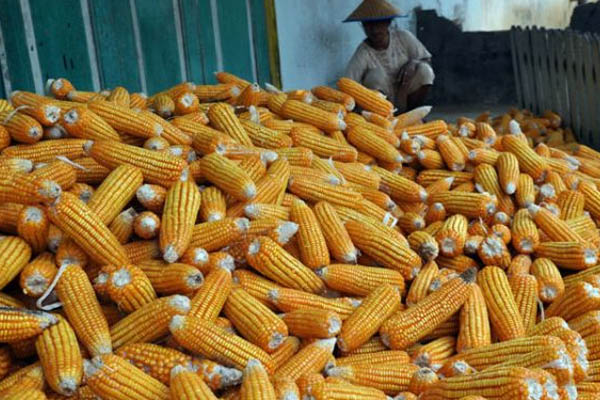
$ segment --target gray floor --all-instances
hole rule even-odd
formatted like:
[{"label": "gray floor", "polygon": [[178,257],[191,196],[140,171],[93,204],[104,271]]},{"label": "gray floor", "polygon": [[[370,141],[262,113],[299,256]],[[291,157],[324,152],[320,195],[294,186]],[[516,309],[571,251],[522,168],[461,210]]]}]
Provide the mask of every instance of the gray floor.
[{"label": "gray floor", "polygon": [[500,115],[508,111],[511,107],[511,105],[494,105],[470,104],[465,104],[463,105],[450,105],[434,106],[431,112],[427,118],[427,120],[431,120],[442,119],[448,122],[452,123],[456,122],[457,118],[462,116],[471,118],[475,118],[482,113],[488,111],[492,112],[492,116]]}]

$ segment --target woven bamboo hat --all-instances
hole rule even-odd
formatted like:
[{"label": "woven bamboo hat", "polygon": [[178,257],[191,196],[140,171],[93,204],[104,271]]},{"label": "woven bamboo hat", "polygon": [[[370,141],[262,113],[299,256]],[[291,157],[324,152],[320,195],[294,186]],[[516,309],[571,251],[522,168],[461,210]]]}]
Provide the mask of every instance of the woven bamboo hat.
[{"label": "woven bamboo hat", "polygon": [[399,10],[387,1],[385,0],[363,0],[361,4],[342,22],[371,21],[377,21],[391,19],[402,16]]}]

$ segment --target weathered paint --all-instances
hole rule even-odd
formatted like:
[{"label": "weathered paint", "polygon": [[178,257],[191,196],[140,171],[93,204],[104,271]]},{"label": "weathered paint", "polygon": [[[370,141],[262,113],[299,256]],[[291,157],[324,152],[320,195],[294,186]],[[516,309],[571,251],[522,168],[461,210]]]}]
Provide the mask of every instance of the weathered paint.
[{"label": "weathered paint", "polygon": [[29,0],[43,82],[50,78],[63,77],[68,77],[75,87],[84,90],[93,90],[90,62],[87,50],[82,14],[79,0],[65,0],[49,2],[45,0]]},{"label": "weathered paint", "polygon": [[220,0],[217,2],[218,8],[218,16],[223,56],[223,70],[230,72],[248,80],[254,80],[252,73],[252,61],[250,51],[250,40],[248,36],[248,26],[246,6],[245,0]]},{"label": "weathered paint", "polygon": [[127,1],[119,0],[90,0],[90,8],[95,44],[97,48],[101,87],[106,88],[112,88],[118,85],[123,86],[132,91],[137,91],[141,90],[139,70],[135,61],[136,55],[131,12]]},{"label": "weathered paint", "polygon": [[[34,89],[34,84],[30,64],[29,53],[26,43],[22,16],[19,2],[12,0],[0,0],[0,24],[4,41],[4,46],[6,51],[7,65],[10,76],[11,87],[14,89],[19,88],[30,89]],[[13,72],[18,70],[18,73]]]},{"label": "weathered paint", "polygon": [[189,80],[199,83],[214,83],[215,81],[213,72],[217,70],[216,52],[211,12],[210,0],[181,0],[182,26],[183,35],[185,46],[185,55],[188,77]]}]

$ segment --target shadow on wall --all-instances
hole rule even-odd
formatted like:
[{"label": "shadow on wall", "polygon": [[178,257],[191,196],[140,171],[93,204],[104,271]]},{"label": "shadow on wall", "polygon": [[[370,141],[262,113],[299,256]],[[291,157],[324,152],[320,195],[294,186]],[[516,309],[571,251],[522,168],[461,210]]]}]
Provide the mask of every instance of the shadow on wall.
[{"label": "shadow on wall", "polygon": [[453,22],[437,15],[435,10],[417,10],[417,35],[433,56],[433,67],[436,74],[436,80],[428,102],[434,105],[463,104],[512,104],[516,102],[516,93],[512,62],[509,31],[483,32],[464,32]]}]

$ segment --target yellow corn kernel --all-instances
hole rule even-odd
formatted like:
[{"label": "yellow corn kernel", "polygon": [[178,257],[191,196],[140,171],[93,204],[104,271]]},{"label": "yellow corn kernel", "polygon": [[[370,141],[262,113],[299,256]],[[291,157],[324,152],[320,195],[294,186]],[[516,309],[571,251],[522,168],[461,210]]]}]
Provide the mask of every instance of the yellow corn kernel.
[{"label": "yellow corn kernel", "polygon": [[159,260],[150,260],[141,262],[137,265],[147,276],[157,293],[165,295],[179,294],[190,295],[197,291],[201,287],[204,282],[204,277],[201,271],[191,265],[179,263],[166,264]]},{"label": "yellow corn kernel", "polygon": [[110,230],[115,236],[119,242],[119,243],[124,244],[128,242],[132,235],[134,230],[134,223],[135,219],[138,215],[136,211],[132,208],[128,208],[122,212],[110,223],[109,228]]},{"label": "yellow corn kernel", "polygon": [[400,305],[400,294],[397,289],[390,285],[382,285],[370,293],[356,310],[344,323],[338,338],[338,346],[345,352],[351,351],[359,347],[370,339],[377,331],[387,318],[394,314]]},{"label": "yellow corn kernel", "polygon": [[538,295],[540,300],[546,303],[550,303],[563,294],[565,287],[561,274],[557,267],[550,259],[544,258],[537,258],[533,263],[531,267],[531,272],[537,279],[539,286],[538,291],[539,289]]},{"label": "yellow corn kernel", "polygon": [[202,221],[209,222],[216,221],[224,218],[226,211],[226,202],[225,197],[222,191],[216,187],[206,187],[201,192],[200,217]]},{"label": "yellow corn kernel", "polygon": [[62,272],[56,286],[56,290],[58,297],[62,304],[68,321],[75,331],[79,339],[92,355],[97,355],[111,352],[112,348],[108,325],[106,318],[103,314],[89,279],[80,266],[73,264],[67,264],[61,267]]},{"label": "yellow corn kernel", "polygon": [[280,366],[276,370],[272,378],[276,380],[286,377],[295,380],[306,374],[319,372],[324,368],[332,353],[335,346],[336,338],[320,339],[306,346],[287,360]]},{"label": "yellow corn kernel", "polygon": [[211,390],[198,374],[184,365],[178,364],[173,367],[170,373],[170,388],[171,398],[177,398],[193,400],[197,399],[216,400],[217,398]]},{"label": "yellow corn kernel", "polygon": [[412,279],[421,267],[421,261],[418,255],[407,246],[398,240],[397,236],[390,235],[384,227],[377,227],[368,223],[352,220],[348,220],[345,226],[355,246],[374,259],[384,267],[391,268],[399,271],[405,279]]},{"label": "yellow corn kernel", "polygon": [[344,130],[347,126],[339,114],[332,113],[310,105],[302,101],[290,99],[285,101],[281,107],[280,112],[284,117],[294,119],[294,120],[310,124],[325,131],[331,131]]},{"label": "yellow corn kernel", "polygon": [[71,136],[83,139],[98,140],[108,140],[121,141],[120,137],[113,127],[97,114],[90,109],[84,106],[75,106],[62,115],[62,125],[69,134]]},{"label": "yellow corn kernel", "polygon": [[203,248],[207,251],[213,251],[218,250],[238,240],[248,231],[249,225],[249,221],[245,218],[224,218],[224,219],[211,222],[207,222],[195,225],[190,246],[191,247],[199,247]]},{"label": "yellow corn kernel", "polygon": [[203,172],[204,176],[222,190],[239,200],[244,201],[253,199],[256,195],[257,190],[256,186],[248,174],[234,163],[226,158],[216,153],[212,153],[201,160]]},{"label": "yellow corn kernel", "polygon": [[317,273],[329,288],[347,294],[359,296],[366,296],[383,284],[389,284],[398,288],[401,294],[404,292],[405,286],[404,280],[402,276],[399,272],[388,269],[382,268],[367,267],[358,265],[340,264],[331,264],[318,270]]},{"label": "yellow corn kernel", "polygon": [[259,237],[250,244],[247,253],[247,260],[250,265],[267,277],[284,286],[312,292],[320,292],[323,288],[323,284],[316,274],[300,262],[294,258],[269,237]]},{"label": "yellow corn kernel", "polygon": [[583,270],[597,264],[598,260],[598,251],[591,246],[583,244],[579,242],[547,242],[541,243],[536,247],[535,254],[538,257],[547,258],[551,260],[560,267],[572,270]]},{"label": "yellow corn kernel", "polygon": [[538,230],[535,223],[527,210],[521,208],[514,216],[511,228],[512,243],[515,249],[524,254],[531,254],[537,247],[540,241]]},{"label": "yellow corn kernel", "polygon": [[357,365],[328,368],[327,373],[330,377],[341,378],[355,385],[367,386],[373,388],[381,390],[387,394],[394,394],[408,389],[412,377],[420,368],[413,364],[400,364],[394,363],[392,364],[368,365],[369,366]]},{"label": "yellow corn kernel", "polygon": [[21,238],[27,242],[31,248],[32,251],[37,254],[45,250],[47,246],[49,223],[47,216],[43,209],[33,206],[23,207],[20,212],[17,218],[17,232]]},{"label": "yellow corn kernel", "polygon": [[90,255],[93,260],[103,264],[113,264],[118,265],[127,263],[127,257],[123,248],[112,233],[94,212],[82,202],[73,195],[69,193],[63,193],[60,198],[49,207],[49,213],[50,220],[73,239],[84,251]]},{"label": "yellow corn kernel", "polygon": [[46,252],[41,254],[25,266],[21,272],[19,281],[24,294],[36,298],[42,295],[47,290],[54,278],[57,272],[57,268],[55,264],[53,254]]},{"label": "yellow corn kernel", "polygon": [[231,273],[234,268],[232,256],[226,255],[216,263],[212,260],[213,265],[202,286],[195,294],[191,301],[189,315],[211,321],[216,320],[224,305],[230,293],[232,285],[232,278]]},{"label": "yellow corn kernel", "polygon": [[268,353],[271,353],[278,348],[287,336],[288,329],[284,321],[276,315],[264,305],[257,300],[240,287],[234,287],[228,297],[224,307],[224,312],[227,317],[242,336]]},{"label": "yellow corn kernel", "polygon": [[443,379],[433,384],[421,394],[420,398],[424,400],[463,399],[467,396],[472,395],[482,395],[486,398],[505,398],[520,399],[524,400],[532,397],[539,396],[543,393],[543,388],[536,373],[528,369],[520,367],[502,367],[467,375]]},{"label": "yellow corn kernel", "polygon": [[310,149],[316,155],[320,157],[331,158],[334,160],[346,162],[354,162],[357,158],[357,150],[350,145],[340,143],[335,140],[313,132],[299,128],[293,128],[290,133],[291,138],[295,147],[304,147]]},{"label": "yellow corn kernel", "polygon": [[160,136],[163,132],[163,127],[154,121],[149,119],[144,115],[126,107],[121,106],[115,103],[104,101],[92,101],[86,105],[90,110],[99,116],[113,128],[117,131],[138,137],[149,138],[155,136]]},{"label": "yellow corn kernel", "polygon": [[268,291],[268,300],[283,312],[289,312],[301,309],[311,308],[318,309],[328,310],[336,312],[342,320],[346,319],[355,311],[355,305],[342,299],[332,299],[323,297],[310,293],[297,290],[281,288],[275,288]]},{"label": "yellow corn kernel", "polygon": [[537,315],[539,283],[533,275],[525,274],[516,274],[509,276],[509,283],[518,311],[522,318],[525,329],[528,332],[535,324]]},{"label": "yellow corn kernel", "polygon": [[394,146],[371,130],[360,127],[354,127],[349,129],[347,136],[348,142],[361,151],[383,162],[394,163],[398,163],[403,161],[403,157],[399,151]]},{"label": "yellow corn kernel", "polygon": [[112,398],[116,400],[123,400],[127,399],[130,393],[135,393],[136,398],[141,400],[160,399],[169,400],[170,396],[169,388],[132,365],[123,358],[112,354],[108,354],[95,357],[90,361],[85,360],[85,374],[87,387],[90,387],[95,394],[104,398]]},{"label": "yellow corn kernel", "polygon": [[1,338],[2,342],[15,342],[31,338],[41,334],[44,330],[49,328],[58,323],[58,319],[53,315],[45,312],[4,306],[0,306],[0,322],[2,326]]},{"label": "yellow corn kernel", "polygon": [[290,216],[292,221],[298,224],[299,227],[297,237],[301,255],[301,261],[311,269],[315,269],[325,265],[329,264],[330,260],[326,241],[314,212],[302,201],[299,200],[293,203],[290,212]]},{"label": "yellow corn kernel", "polygon": [[175,315],[187,314],[190,308],[190,302],[187,297],[179,295],[175,295],[167,297],[159,298],[126,316],[110,327],[110,333],[113,343],[115,349],[127,344],[136,343],[151,342],[164,336],[168,333],[168,325],[171,318]]},{"label": "yellow corn kernel", "polygon": [[460,312],[460,317],[459,334],[457,340],[456,348],[459,353],[467,350],[485,346],[491,344],[491,332],[487,306],[481,289],[478,285],[474,285],[470,294],[464,304]]},{"label": "yellow corn kernel", "polygon": [[108,274],[107,281],[107,293],[112,300],[125,312],[130,313],[150,303],[156,299],[156,294],[150,281],[142,269],[133,265],[124,265],[118,266],[108,265],[102,268],[103,273]]},{"label": "yellow corn kernel", "polygon": [[125,359],[138,368],[144,370],[146,373],[164,384],[169,384],[169,375],[171,370],[175,365],[191,363],[192,357],[173,349],[149,343],[134,343],[120,347],[114,354]]},{"label": "yellow corn kernel", "polygon": [[338,80],[337,84],[339,89],[344,93],[355,99],[356,104],[365,110],[374,112],[382,116],[387,117],[391,115],[393,110],[393,104],[385,98],[382,94],[367,88],[359,83],[351,79],[343,77]]},{"label": "yellow corn kernel", "polygon": [[363,199],[361,194],[347,188],[337,185],[333,185],[323,182],[315,182],[312,178],[304,176],[295,176],[289,179],[288,189],[292,193],[304,200],[312,202],[327,201],[333,205],[349,207],[356,207],[356,204]]},{"label": "yellow corn kernel", "polygon": [[485,218],[495,213],[497,208],[497,201],[490,195],[483,193],[474,193],[450,191],[447,191],[434,194],[430,200],[433,204],[437,202],[441,203],[449,214],[461,214],[468,218]]},{"label": "yellow corn kernel", "polygon": [[191,351],[201,354],[209,358],[218,358],[226,361],[237,368],[244,368],[251,359],[256,358],[264,364],[267,371],[273,372],[273,365],[269,355],[258,347],[230,333],[208,321],[196,317],[179,315],[173,317],[170,323],[170,330],[179,344]]},{"label": "yellow corn kernel", "polygon": [[393,349],[403,349],[429,334],[439,325],[446,320],[462,306],[469,294],[475,278],[475,270],[469,269],[457,277],[452,279],[436,291],[412,307],[400,312],[386,321],[379,330],[383,341]]},{"label": "yellow corn kernel", "polygon": [[209,108],[208,114],[207,114],[213,126],[227,134],[237,142],[248,147],[254,147],[251,140],[241,123],[229,105],[222,103],[218,103]]},{"label": "yellow corn kernel", "polygon": [[255,359],[250,359],[247,363],[244,372],[244,377],[241,385],[240,394],[240,400],[276,400],[275,390],[264,367],[260,361]]},{"label": "yellow corn kernel", "polygon": [[35,345],[44,373],[45,378],[53,390],[63,395],[68,396],[75,394],[81,382],[83,374],[83,362],[75,333],[69,324],[65,319],[61,318],[57,324],[45,330],[36,340]]},{"label": "yellow corn kernel", "polygon": [[451,257],[462,254],[466,240],[468,220],[462,215],[457,214],[448,218],[444,223],[436,235],[436,239],[438,242],[440,247],[440,251],[443,255]]},{"label": "yellow corn kernel", "polygon": [[282,317],[291,334],[303,338],[313,339],[318,338],[330,338],[337,335],[340,331],[342,324],[340,317],[334,312],[329,310],[311,309],[300,309],[284,314]]},{"label": "yellow corn kernel", "polygon": [[546,311],[546,317],[559,316],[566,320],[572,319],[586,312],[597,309],[597,305],[600,301],[600,290],[585,281],[581,281],[567,287],[563,294],[550,304]]}]

